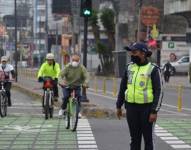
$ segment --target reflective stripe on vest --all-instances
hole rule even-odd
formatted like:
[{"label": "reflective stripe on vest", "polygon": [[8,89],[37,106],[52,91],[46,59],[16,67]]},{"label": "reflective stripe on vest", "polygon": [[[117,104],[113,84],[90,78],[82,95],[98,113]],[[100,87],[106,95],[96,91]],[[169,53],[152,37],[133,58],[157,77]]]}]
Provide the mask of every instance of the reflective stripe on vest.
[{"label": "reflective stripe on vest", "polygon": [[128,78],[127,89],[125,93],[126,100],[130,103],[139,103],[137,104],[151,103],[153,100],[153,93],[151,77],[151,73],[154,67],[151,63],[146,64],[148,65],[143,66],[139,66],[135,64],[130,64],[128,67]]}]

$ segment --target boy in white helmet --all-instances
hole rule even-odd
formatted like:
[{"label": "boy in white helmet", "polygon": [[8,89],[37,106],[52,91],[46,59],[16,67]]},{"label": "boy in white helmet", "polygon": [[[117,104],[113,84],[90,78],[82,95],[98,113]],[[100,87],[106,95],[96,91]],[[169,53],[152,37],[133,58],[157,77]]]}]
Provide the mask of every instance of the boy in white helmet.
[{"label": "boy in white helmet", "polygon": [[14,67],[10,64],[6,63],[8,62],[8,60],[7,56],[3,56],[1,57],[0,72],[4,74],[4,78],[5,82],[4,87],[5,88],[8,99],[8,106],[11,106],[12,105],[11,98],[11,93],[10,91],[11,87],[11,83],[10,79],[11,81],[14,77],[15,79],[15,74]]}]

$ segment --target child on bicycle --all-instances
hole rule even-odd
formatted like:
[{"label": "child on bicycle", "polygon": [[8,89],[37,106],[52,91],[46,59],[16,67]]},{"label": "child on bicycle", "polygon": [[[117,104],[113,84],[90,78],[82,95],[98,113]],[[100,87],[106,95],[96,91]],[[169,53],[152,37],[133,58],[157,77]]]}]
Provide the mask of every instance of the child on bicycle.
[{"label": "child on bicycle", "polygon": [[61,116],[63,115],[66,110],[67,104],[69,98],[71,93],[71,89],[74,88],[75,88],[75,93],[78,99],[80,99],[81,95],[81,86],[87,87],[89,78],[88,77],[88,73],[85,67],[81,64],[80,63],[80,56],[77,54],[73,54],[71,58],[72,59],[71,63],[67,64],[63,70],[61,72],[59,78],[59,83],[63,88],[63,102],[60,110],[58,115]]}]

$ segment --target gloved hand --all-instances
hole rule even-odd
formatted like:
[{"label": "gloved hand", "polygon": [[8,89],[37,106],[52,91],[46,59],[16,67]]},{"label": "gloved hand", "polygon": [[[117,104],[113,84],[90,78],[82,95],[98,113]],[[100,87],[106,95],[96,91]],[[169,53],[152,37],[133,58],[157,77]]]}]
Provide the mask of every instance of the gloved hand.
[{"label": "gloved hand", "polygon": [[119,120],[121,119],[122,115],[122,109],[120,108],[118,108],[116,112],[116,114]]},{"label": "gloved hand", "polygon": [[58,82],[58,78],[53,79],[57,82]]},{"label": "gloved hand", "polygon": [[38,80],[38,82],[43,82],[43,77],[39,77]]}]

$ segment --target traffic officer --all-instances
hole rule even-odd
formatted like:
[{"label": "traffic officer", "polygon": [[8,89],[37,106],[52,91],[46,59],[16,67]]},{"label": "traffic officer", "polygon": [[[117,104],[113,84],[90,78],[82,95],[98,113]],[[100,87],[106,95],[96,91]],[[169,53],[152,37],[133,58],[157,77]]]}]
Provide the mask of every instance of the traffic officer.
[{"label": "traffic officer", "polygon": [[138,43],[134,43],[128,47],[125,47],[126,50],[129,51],[131,58],[131,62],[126,67],[124,74],[121,81],[120,88],[116,104],[117,110],[117,117],[120,119],[122,115],[122,111],[121,106],[125,103],[126,112],[126,116],[129,128],[131,139],[130,150],[141,150],[141,140],[143,135],[145,146],[145,150],[154,150],[153,137],[153,133],[154,125],[157,119],[157,113],[161,106],[163,94],[162,89],[162,85],[161,72],[159,67],[153,63],[149,62],[148,57],[152,56],[152,52],[148,50],[147,45],[141,42],[136,42]]}]

